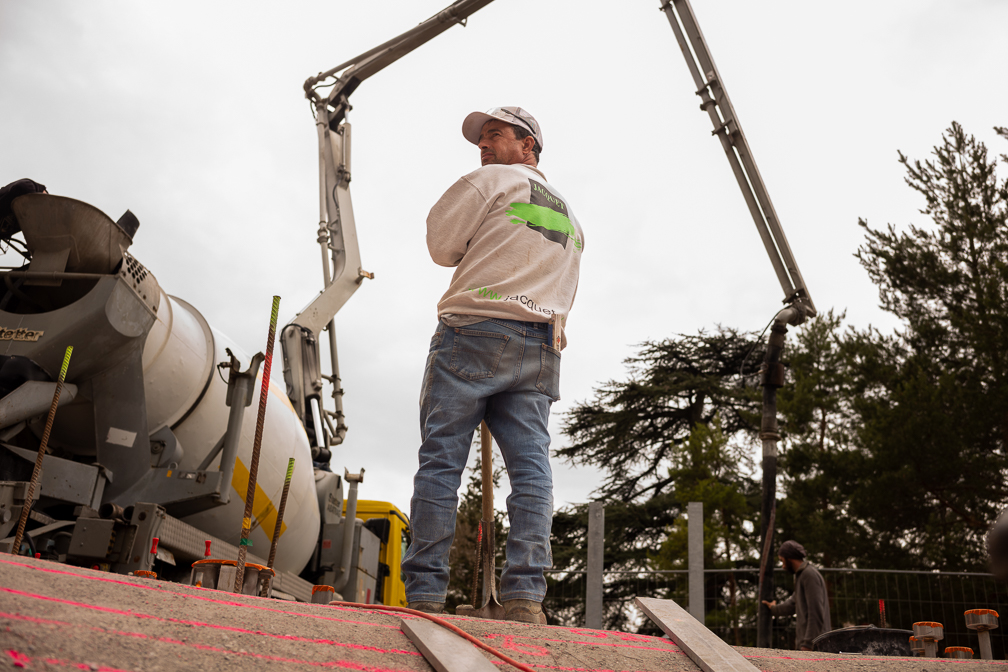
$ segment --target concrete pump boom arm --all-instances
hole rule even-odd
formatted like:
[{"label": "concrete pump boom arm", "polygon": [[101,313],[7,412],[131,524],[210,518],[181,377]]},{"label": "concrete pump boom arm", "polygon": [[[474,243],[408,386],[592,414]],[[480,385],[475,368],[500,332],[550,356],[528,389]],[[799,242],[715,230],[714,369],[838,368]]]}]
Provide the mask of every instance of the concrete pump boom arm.
[{"label": "concrete pump boom arm", "polygon": [[[469,16],[493,0],[458,0],[426,21],[396,37],[306,81],[303,90],[314,108],[318,138],[319,164],[319,202],[320,214],[317,239],[321,249],[324,288],[281,332],[284,360],[284,375],[290,400],[307,431],[313,449],[313,459],[328,463],[330,446],[341,444],[347,430],[342,409],[342,386],[339,372],[334,317],[366,278],[375,277],[362,268],[349,186],[351,175],[351,125],[347,122],[348,98],[360,83],[456,24],[465,24]],[[322,375],[319,353],[319,342],[322,330],[327,330],[332,375]],[[323,378],[331,384],[334,411],[325,410],[322,401]]]},{"label": "concrete pump boom arm", "polygon": [[663,0],[661,8],[665,13],[674,32],[697,88],[696,93],[701,99],[701,108],[707,112],[714,126],[713,134],[718,136],[771,261],[785,295],[784,302],[794,309],[792,324],[800,324],[806,316],[816,316],[816,310],[788,243],[739,122],[688,0]]},{"label": "concrete pump boom arm", "polygon": [[[363,278],[372,276],[359,267],[360,258],[348,186],[350,179],[350,128],[345,116],[350,107],[348,98],[360,83],[456,24],[465,24],[469,16],[494,0],[458,0],[449,6],[410,30],[339,65],[308,79],[304,84],[305,95],[314,105],[319,136],[320,214],[319,242],[322,246],[325,289],[291,321],[318,335],[356,290]],[[330,86],[331,90],[325,96],[320,90]],[[336,77],[335,83],[325,84],[328,79]],[[330,255],[332,259],[332,270],[330,274]],[[355,272],[349,274],[343,272],[348,269]]]},{"label": "concrete pump boom arm", "polygon": [[[457,23],[465,25],[469,16],[494,0],[458,0],[452,4],[410,30],[343,63],[306,80],[304,87],[307,97],[314,101],[325,100],[333,109],[329,119],[333,125],[338,124],[347,110],[345,101],[361,82],[432,39]],[[321,83],[334,76],[342,71],[331,91],[324,98],[317,90]]]}]

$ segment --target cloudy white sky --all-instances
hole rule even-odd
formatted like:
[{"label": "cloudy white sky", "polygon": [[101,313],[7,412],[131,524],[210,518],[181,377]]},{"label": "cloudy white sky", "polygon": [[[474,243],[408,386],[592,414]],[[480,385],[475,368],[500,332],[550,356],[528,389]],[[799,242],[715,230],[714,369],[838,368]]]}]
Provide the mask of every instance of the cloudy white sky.
[{"label": "cloudy white sky", "polygon": [[[455,179],[479,165],[478,152],[459,135],[465,113],[500,105],[522,105],[538,117],[546,136],[540,167],[570,201],[587,235],[580,287],[569,325],[560,401],[551,420],[556,445],[563,413],[601,382],[625,375],[623,362],[641,342],[723,325],[761,330],[781,304],[781,291],[707,116],[698,110],[693,84],[658,0],[500,0],[364,83],[353,96],[353,196],[364,269],[375,273],[336,317],[349,434],[333,458],[334,470],[367,468],[362,497],[389,500],[407,510],[419,438],[417,396],[436,306],[452,272],[430,262],[424,239],[427,210]],[[169,293],[185,299],[250,352],[263,349],[272,294],[281,295],[281,322],[286,322],[320,290],[315,126],[301,87],[306,78],[387,40],[440,10],[448,0],[388,0],[308,2],[0,2],[0,184],[31,176],[55,193],[87,201],[116,218],[129,207],[142,222],[132,250]],[[820,309],[846,310],[849,323],[894,328],[894,322],[877,308],[877,293],[852,255],[862,240],[858,217],[873,225],[922,223],[921,200],[904,185],[896,150],[923,159],[954,119],[1000,154],[1008,149],[991,128],[1008,124],[1008,87],[1003,86],[1008,4],[999,0],[852,0],[841,4],[798,0],[694,0],[694,8],[814,300]],[[555,461],[557,504],[588,501],[599,474]]]}]

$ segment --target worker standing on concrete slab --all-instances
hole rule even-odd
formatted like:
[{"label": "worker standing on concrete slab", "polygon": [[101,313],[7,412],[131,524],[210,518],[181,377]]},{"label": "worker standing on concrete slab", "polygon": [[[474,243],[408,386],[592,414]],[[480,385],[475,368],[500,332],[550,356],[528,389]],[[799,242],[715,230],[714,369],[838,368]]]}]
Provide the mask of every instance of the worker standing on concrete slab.
[{"label": "worker standing on concrete slab", "polygon": [[812,651],[812,640],[820,635],[831,630],[831,624],[828,599],[825,581],[816,568],[808,563],[804,547],[793,539],[783,542],[778,552],[779,559],[786,570],[795,575],[795,585],[793,595],[779,605],[774,601],[763,601],[775,617],[796,614],[796,649]]},{"label": "worker standing on concrete slab", "polygon": [[545,624],[541,604],[547,588],[542,571],[552,566],[550,542],[553,498],[547,425],[551,404],[559,398],[560,349],[567,343],[563,329],[577,289],[584,233],[565,200],[537,166],[544,140],[538,122],[520,107],[498,107],[485,113],[473,112],[463,120],[463,137],[480,148],[482,167],[458,180],[432,208],[427,220],[427,243],[432,259],[439,265],[457,268],[448,289],[438,304],[439,324],[432,338],[420,395],[421,447],[411,506],[412,543],[402,562],[409,607],[432,613],[443,611],[449,577],[449,552],[454,536],[459,489],[476,427],[485,419],[502,452],[512,491],[506,501],[510,525],[500,591],[507,620]]}]

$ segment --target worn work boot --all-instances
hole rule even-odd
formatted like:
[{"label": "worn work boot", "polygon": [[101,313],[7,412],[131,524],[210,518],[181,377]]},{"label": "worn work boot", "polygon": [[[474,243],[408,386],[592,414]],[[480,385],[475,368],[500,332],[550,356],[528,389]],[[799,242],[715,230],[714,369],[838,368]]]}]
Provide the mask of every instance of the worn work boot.
[{"label": "worn work boot", "polygon": [[541,603],[530,600],[520,599],[504,601],[505,615],[505,620],[526,623],[543,625],[547,625],[547,618],[541,607]]},{"label": "worn work boot", "polygon": [[417,602],[412,602],[408,603],[408,608],[425,613],[434,614],[439,614],[444,612],[444,603],[425,601],[419,601]]}]

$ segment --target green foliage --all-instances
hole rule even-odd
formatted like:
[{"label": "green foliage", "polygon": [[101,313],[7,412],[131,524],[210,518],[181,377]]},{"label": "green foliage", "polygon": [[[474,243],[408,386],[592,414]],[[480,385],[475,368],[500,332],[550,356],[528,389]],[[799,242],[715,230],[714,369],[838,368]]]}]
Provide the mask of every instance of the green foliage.
[{"label": "green foliage", "polygon": [[907,170],[907,183],[924,197],[931,224],[899,234],[891,224],[885,231],[872,230],[862,221],[868,239],[856,255],[880,289],[881,306],[903,319],[906,328],[890,339],[871,331],[851,337],[849,345],[857,383],[853,405],[861,424],[857,438],[865,453],[865,470],[874,477],[854,494],[854,513],[868,523],[887,557],[909,565],[947,569],[982,568],[981,536],[998,511],[1008,502],[1005,474],[1008,470],[1008,182],[996,178],[996,160],[989,160],[986,147],[953,122],[929,161],[921,162],[899,155]]},{"label": "green foliage", "polygon": [[852,377],[844,345],[854,332],[842,332],[843,316],[831,310],[810,320],[789,336],[788,356],[790,367],[789,384],[778,391],[778,411],[783,417],[779,465],[784,497],[778,504],[775,527],[781,531],[780,539],[797,538],[826,566],[846,566],[870,553],[872,540],[862,521],[850,515],[850,499],[864,476],[864,456],[854,441],[857,424],[851,401]]},{"label": "green foliage", "polygon": [[[704,506],[704,566],[708,568],[729,568],[744,560],[751,560],[755,548],[752,532],[758,525],[759,503],[759,484],[739,468],[752,460],[743,451],[731,445],[721,429],[720,419],[716,417],[711,425],[699,424],[693,429],[688,440],[674,456],[668,473],[672,479],[672,489],[680,506],[689,502],[702,502]],[[688,522],[679,517],[668,529],[666,538],[653,558],[658,569],[688,569]],[[750,524],[747,533],[745,522]]]},{"label": "green foliage", "polygon": [[667,469],[675,451],[687,440],[696,425],[709,423],[719,415],[725,433],[734,437],[759,426],[758,390],[741,386],[745,377],[755,375],[760,362],[759,355],[751,356],[754,343],[751,335],[720,327],[714,332],[644,343],[638,356],[627,360],[631,375],[628,381],[610,381],[599,388],[592,401],[578,404],[567,413],[563,430],[572,444],[557,451],[557,455],[575,463],[602,467],[608,475],[598,490],[599,497],[627,502],[662,493],[673,481]]},{"label": "green foliage", "polygon": [[[923,196],[928,224],[877,230],[860,221],[867,237],[856,255],[879,290],[881,306],[903,322],[894,334],[845,327],[843,313],[825,312],[789,334],[784,358],[790,369],[789,383],[777,393],[781,430],[777,538],[799,538],[822,565],[884,568],[983,569],[982,534],[1008,499],[1008,181],[1001,180],[985,146],[953,123],[928,161],[913,161],[900,154],[908,185]],[[628,378],[600,385],[592,399],[577,405],[566,414],[564,430],[571,442],[557,454],[573,463],[600,467],[606,474],[595,495],[606,504],[606,569],[685,566],[685,526],[679,518],[687,501],[704,501],[706,566],[757,565],[754,526],[758,517],[758,490],[749,456],[756,455],[761,393],[750,385],[762,357],[753,335],[719,327],[718,331],[642,344],[639,355],[628,360]],[[556,567],[583,569],[587,506],[557,512],[553,530]],[[606,584],[609,627],[621,625],[620,601],[633,593],[631,580]],[[573,576],[562,589],[575,591]],[[717,615],[738,621],[738,613]]]},{"label": "green foliage", "polygon": [[[751,546],[741,522],[754,519],[759,507],[758,485],[751,478],[751,437],[748,432],[759,426],[759,391],[742,384],[756,374],[760,362],[754,336],[721,327],[715,332],[645,343],[637,357],[628,360],[629,381],[611,381],[597,391],[593,401],[577,405],[567,414],[564,430],[573,443],[557,453],[577,464],[592,464],[602,467],[608,476],[596,492],[605,505],[605,569],[629,572],[655,568],[660,561],[654,557],[690,499],[700,497],[711,510],[722,509],[731,528],[732,551],[738,555]],[[553,528],[554,565],[559,569],[577,570],[586,568],[587,504],[555,513]],[[638,591],[637,577],[630,573],[617,575],[605,585],[606,627],[626,628],[626,605]],[[582,575],[569,575],[550,588],[553,593],[572,597],[584,595]],[[583,600],[572,600],[569,612],[558,615],[566,622],[583,622]]]}]

